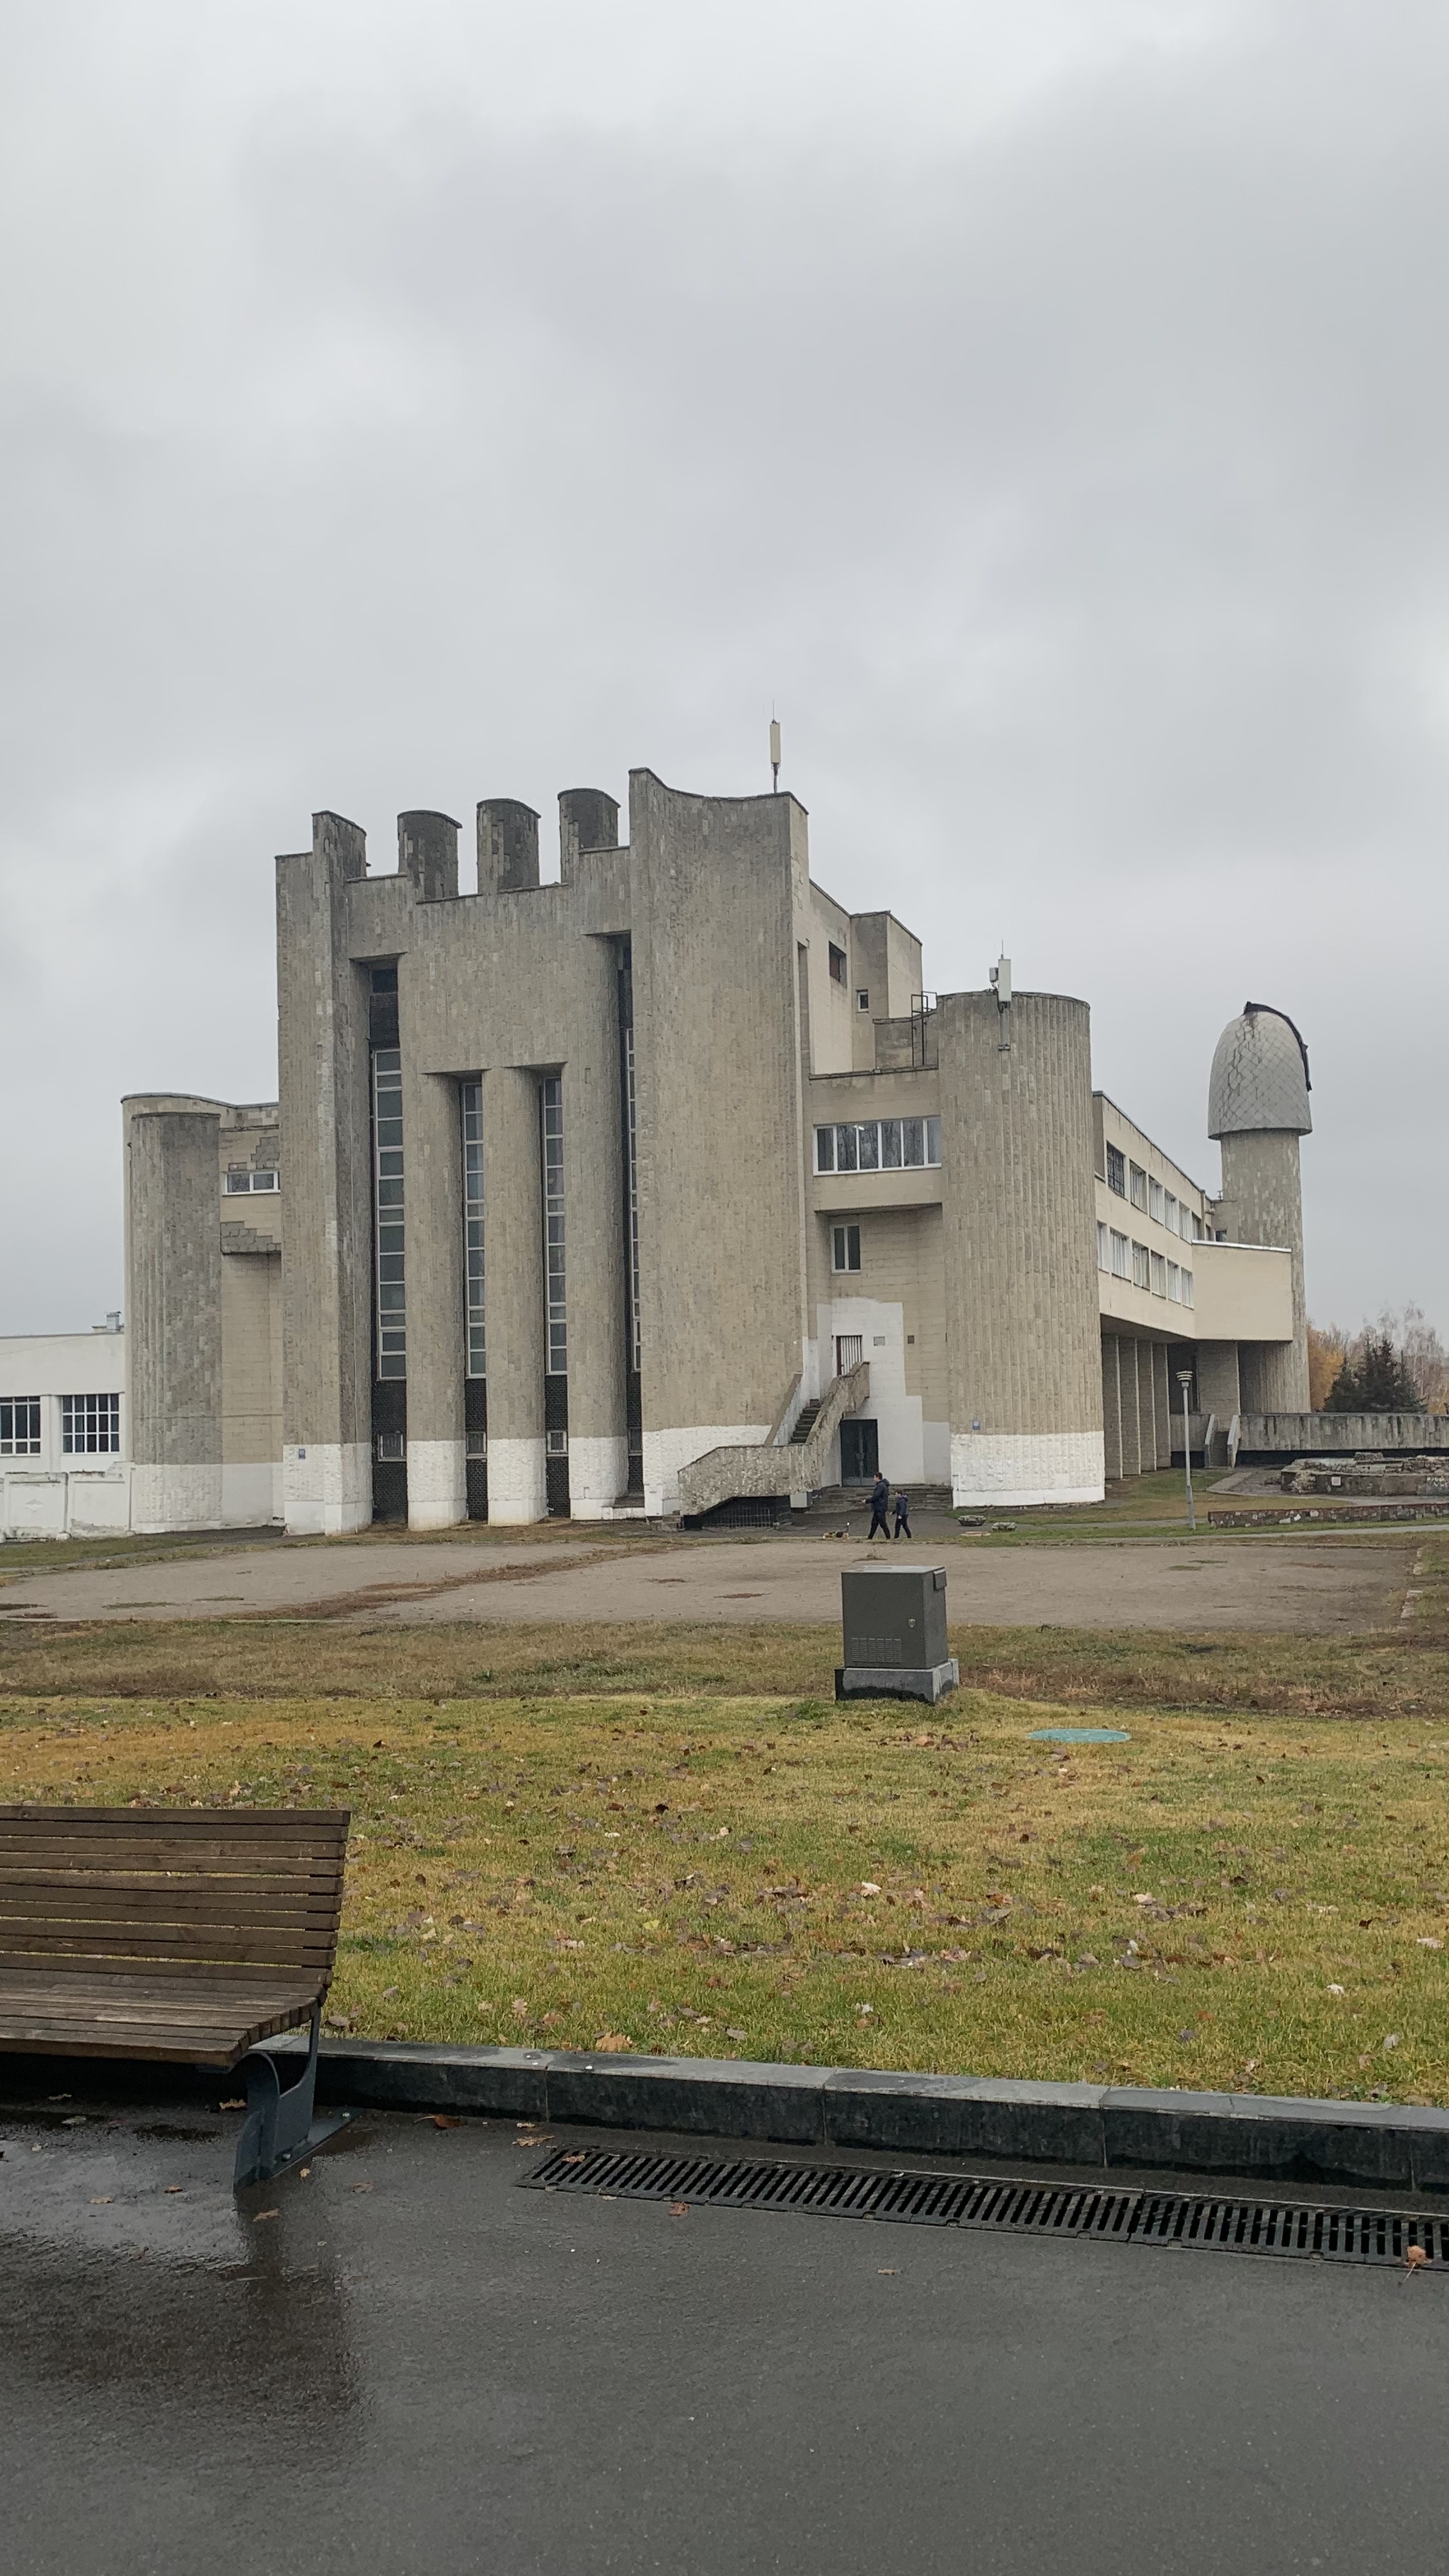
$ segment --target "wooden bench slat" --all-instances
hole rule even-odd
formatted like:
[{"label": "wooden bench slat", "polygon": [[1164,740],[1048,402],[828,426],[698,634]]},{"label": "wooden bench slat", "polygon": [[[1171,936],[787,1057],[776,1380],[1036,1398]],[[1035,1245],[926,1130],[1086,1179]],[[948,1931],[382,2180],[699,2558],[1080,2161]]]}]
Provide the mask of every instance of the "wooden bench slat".
[{"label": "wooden bench slat", "polygon": [[124,1997],[58,1994],[56,1988],[42,1984],[40,1994],[26,1994],[20,1981],[0,1980],[0,2020],[11,2022],[91,2022],[118,2030],[129,2022],[166,2022],[177,2030],[230,2030],[258,2017],[258,2012],[312,2012],[312,2005],[321,2001],[314,1986],[235,1986],[206,1994],[171,1994],[166,1985],[148,1986],[141,1977]]},{"label": "wooden bench slat", "polygon": [[164,2004],[167,2010],[183,2011],[191,2004],[204,2011],[214,2007],[224,2018],[245,2008],[249,2001],[308,1996],[315,1998],[325,1993],[330,1979],[320,1970],[263,1968],[240,1972],[225,1968],[201,1968],[185,1980],[172,1977],[165,1968],[125,1969],[117,1974],[87,1966],[57,1970],[45,1963],[36,1968],[22,1963],[0,1968],[0,1998],[49,2002],[68,2010],[94,2004],[110,2011],[124,2011],[139,1999]]},{"label": "wooden bench slat", "polygon": [[349,1806],[250,1806],[241,1809],[218,1806],[0,1806],[0,1827],[21,1822],[27,1826],[64,1826],[64,1832],[86,1832],[94,1825],[115,1833],[132,1824],[170,1834],[202,1834],[234,1822],[251,1832],[294,1832],[307,1826],[333,1826],[340,1830],[352,1823]]},{"label": "wooden bench slat", "polygon": [[18,1891],[0,1884],[0,1924],[126,1919],[141,1924],[162,1921],[286,1927],[326,1926],[337,1921],[339,1907],[336,1895],[291,1896],[269,1903],[254,1897],[239,1900],[212,1887],[116,1889],[75,1883]]},{"label": "wooden bench slat", "polygon": [[[152,1867],[158,1869],[208,1867],[224,1874],[230,1870],[259,1870],[266,1873],[299,1865],[335,1866],[345,1849],[345,1835],[312,1829],[286,1838],[256,1834],[163,1836],[148,1829],[123,1833],[34,1833],[18,1828],[0,1829],[0,1861],[7,1865]],[[146,1853],[144,1862],[130,1856]]]},{"label": "wooden bench slat", "polygon": [[168,1957],[197,1961],[227,1960],[266,1965],[302,1967],[331,1960],[335,1952],[335,1936],[330,1930],[308,1933],[233,1932],[224,1927],[210,1928],[163,1924],[144,1928],[127,1923],[47,1926],[18,1926],[13,1923],[0,1924],[0,1941],[6,1954],[34,1957],[80,1955],[135,1958]]},{"label": "wooden bench slat", "polygon": [[286,1871],[218,1874],[199,1868],[148,1871],[134,1867],[65,1869],[48,1866],[25,1867],[0,1863],[0,1899],[13,1889],[94,1889],[137,1893],[156,1892],[217,1891],[244,1901],[285,1902],[294,1897],[331,1896],[340,1884],[335,1864],[309,1868],[298,1866]]},{"label": "wooden bench slat", "polygon": [[175,1956],[140,1958],[126,1956],[31,1954],[0,1949],[0,1982],[13,1975],[40,1973],[63,1979],[88,1974],[107,1980],[132,1975],[174,1978],[182,1982],[211,1978],[232,1983],[274,1981],[288,1977],[315,1978],[331,1973],[332,1961],[255,1962],[220,1960],[198,1962]]}]

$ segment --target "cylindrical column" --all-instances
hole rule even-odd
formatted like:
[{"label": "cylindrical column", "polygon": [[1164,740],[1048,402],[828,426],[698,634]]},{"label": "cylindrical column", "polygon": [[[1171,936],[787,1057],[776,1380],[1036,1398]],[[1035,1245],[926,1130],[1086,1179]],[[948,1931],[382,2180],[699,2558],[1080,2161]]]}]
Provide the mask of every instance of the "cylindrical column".
[{"label": "cylindrical column", "polygon": [[1104,1438],[1104,1474],[1107,1479],[1119,1480],[1123,1473],[1122,1432],[1122,1395],[1120,1379],[1120,1338],[1109,1333],[1102,1338],[1102,1371]]},{"label": "cylindrical column", "polygon": [[132,1472],[132,1528],[142,1532],[222,1525],[222,1395],[219,1117],[213,1112],[133,1109],[127,1115],[128,1391]]},{"label": "cylindrical column", "polygon": [[597,1518],[623,1494],[629,1478],[625,1396],[623,1107],[620,1078],[616,957],[611,941],[585,941],[584,983],[576,1002],[571,1054],[563,1069],[568,1305],[569,1494],[573,1518]]},{"label": "cylindrical column", "polygon": [[1099,1298],[1096,1269],[1089,1013],[1082,1002],[1045,993],[1018,994],[1005,1006],[989,991],[945,996],[937,1013],[941,1099],[947,1349],[953,1497],[957,1503],[1032,1504],[1100,1499],[1104,1488]]},{"label": "cylindrical column", "polygon": [[488,1360],[488,1498],[490,1523],[517,1524],[540,1520],[546,1513],[545,1440],[543,1372],[545,1355],[542,1209],[540,1181],[539,1077],[529,1068],[500,1067],[482,1077],[483,1159],[488,1218],[485,1292]]},{"label": "cylindrical column", "polygon": [[406,1166],[405,1233],[407,1308],[407,1485],[409,1526],[417,1530],[450,1526],[467,1518],[463,1407],[464,1337],[463,1310],[462,1162],[457,1084],[452,1078],[419,1072],[405,1050],[402,1063]]},{"label": "cylindrical column", "polygon": [[1156,1435],[1156,1463],[1159,1468],[1171,1467],[1171,1402],[1172,1388],[1169,1375],[1167,1345],[1155,1342],[1152,1347],[1154,1398],[1154,1415]]},{"label": "cylindrical column", "polygon": [[1141,1434],[1141,1388],[1139,1343],[1135,1336],[1123,1338],[1121,1344],[1122,1398],[1122,1473],[1125,1478],[1140,1475],[1143,1467],[1143,1450]]}]

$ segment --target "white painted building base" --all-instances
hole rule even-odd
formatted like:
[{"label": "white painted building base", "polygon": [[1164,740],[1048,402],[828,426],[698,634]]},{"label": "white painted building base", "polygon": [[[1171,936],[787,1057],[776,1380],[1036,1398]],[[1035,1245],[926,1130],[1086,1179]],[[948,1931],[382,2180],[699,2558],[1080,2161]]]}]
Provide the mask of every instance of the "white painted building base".
[{"label": "white painted building base", "polygon": [[77,1536],[126,1534],[130,1527],[131,1467],[118,1463],[106,1468],[51,1472],[16,1468],[0,1473],[0,1540],[16,1541]]},{"label": "white painted building base", "polygon": [[224,1463],[221,1471],[223,1525],[228,1528],[279,1525],[282,1514],[282,1465],[278,1462]]},{"label": "white painted building base", "polygon": [[950,1437],[952,1505],[1022,1506],[1098,1502],[1104,1497],[1104,1441],[1101,1431],[1034,1435],[957,1432]]},{"label": "white painted building base", "polygon": [[467,1519],[466,1450],[463,1440],[408,1440],[406,1448],[407,1468],[408,1524],[412,1530],[429,1530],[453,1526]]},{"label": "white painted building base", "polygon": [[534,1523],[547,1517],[545,1447],[543,1437],[519,1438],[494,1437],[490,1432],[488,1443],[488,1516],[490,1525],[521,1525]]},{"label": "white painted building base", "polygon": [[213,1464],[132,1464],[131,1528],[141,1534],[223,1527],[223,1469],[219,1461]]},{"label": "white painted building base", "polygon": [[651,1518],[680,1507],[679,1474],[682,1468],[716,1448],[754,1446],[769,1439],[771,1424],[680,1426],[653,1432],[645,1429],[643,1441],[644,1509]]},{"label": "white painted building base", "polygon": [[569,1435],[569,1476],[570,1516],[577,1520],[598,1520],[610,1515],[628,1480],[628,1439],[614,1436],[589,1437]]},{"label": "white painted building base", "polygon": [[285,1446],[283,1456],[284,1524],[291,1535],[339,1534],[370,1526],[372,1519],[372,1463],[369,1443],[310,1443]]}]

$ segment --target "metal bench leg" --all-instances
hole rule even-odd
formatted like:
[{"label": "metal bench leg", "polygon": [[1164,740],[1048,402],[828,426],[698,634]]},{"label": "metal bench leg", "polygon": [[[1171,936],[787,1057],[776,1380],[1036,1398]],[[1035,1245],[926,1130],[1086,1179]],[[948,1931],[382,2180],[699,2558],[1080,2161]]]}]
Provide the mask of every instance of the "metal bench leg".
[{"label": "metal bench leg", "polygon": [[247,2111],[238,2143],[233,2188],[270,2181],[300,2161],[346,2124],[351,2115],[345,2112],[313,2117],[320,2028],[320,2005],[312,2012],[309,2049],[302,2074],[284,2090],[274,2058],[263,2048],[252,2049],[242,2061],[241,2070],[246,2083]]}]

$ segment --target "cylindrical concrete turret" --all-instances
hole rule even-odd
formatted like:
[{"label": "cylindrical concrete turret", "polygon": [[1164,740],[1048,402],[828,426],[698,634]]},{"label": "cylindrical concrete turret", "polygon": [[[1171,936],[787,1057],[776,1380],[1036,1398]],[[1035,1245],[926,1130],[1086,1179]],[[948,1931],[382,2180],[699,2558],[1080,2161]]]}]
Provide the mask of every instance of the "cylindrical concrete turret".
[{"label": "cylindrical concrete turret", "polygon": [[397,819],[400,873],[411,877],[421,900],[434,901],[458,896],[458,822],[444,814],[421,809],[400,814]]},{"label": "cylindrical concrete turret", "polygon": [[1222,1145],[1222,1188],[1217,1221],[1230,1240],[1287,1249],[1292,1261],[1293,1340],[1286,1343],[1244,1343],[1239,1346],[1240,1403],[1246,1413],[1306,1412],[1310,1409],[1299,1137],[1312,1129],[1308,1051],[1293,1021],[1269,1006],[1249,1002],[1224,1031],[1215,1050],[1210,1078],[1208,1130]]},{"label": "cylindrical concrete turret", "polygon": [[480,801],[477,808],[477,890],[482,895],[537,889],[539,882],[539,814],[518,800],[497,798]]},{"label": "cylindrical concrete turret", "polygon": [[603,792],[592,788],[563,791],[559,794],[560,881],[571,882],[580,852],[618,847],[619,802]]}]

